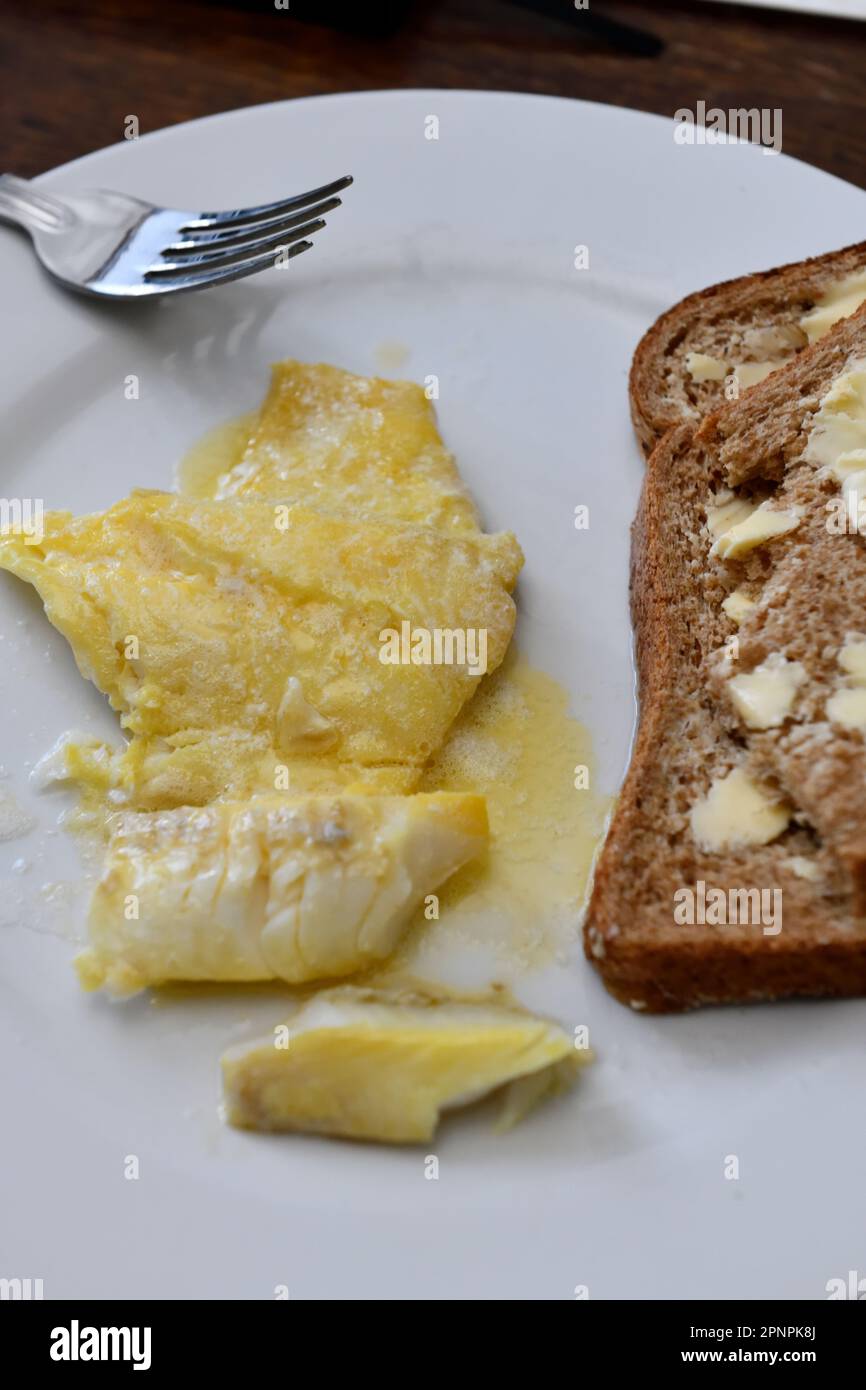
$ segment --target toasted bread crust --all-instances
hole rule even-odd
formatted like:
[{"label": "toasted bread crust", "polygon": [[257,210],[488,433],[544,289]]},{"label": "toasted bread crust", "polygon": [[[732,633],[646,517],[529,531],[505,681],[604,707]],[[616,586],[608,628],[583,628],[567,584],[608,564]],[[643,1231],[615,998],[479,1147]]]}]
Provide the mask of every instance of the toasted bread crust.
[{"label": "toasted bread crust", "polygon": [[[797,322],[800,310],[830,282],[866,265],[866,242],[861,242],[826,254],[726,281],[689,295],[660,316],[642,337],[634,354],[629,377],[629,395],[631,416],[637,437],[647,456],[667,431],[687,418],[671,397],[666,386],[672,379],[681,397],[688,393],[684,349],[678,361],[673,355],[705,326],[747,321],[751,314],[763,313],[781,324]],[[719,405],[720,389],[705,392],[706,399],[692,408],[691,416],[696,422],[702,413]]]},{"label": "toasted bread crust", "polygon": [[[646,1012],[671,1012],[710,1003],[768,1000],[789,996],[866,995],[866,925],[863,877],[866,818],[854,817],[854,840],[846,830],[844,813],[864,795],[864,739],[833,734],[826,752],[834,775],[823,789],[808,758],[799,767],[789,748],[773,749],[767,735],[749,739],[707,676],[729,631],[719,610],[719,562],[709,563],[705,523],[710,491],[759,474],[782,488],[824,487],[801,460],[803,435],[825,389],[847,362],[866,357],[866,306],[737,401],[711,414],[697,430],[690,423],[673,427],[652,452],[632,533],[631,596],[641,715],[633,756],[597,868],[585,926],[585,949],[614,997]],[[714,777],[742,761],[770,781],[779,773],[783,789],[819,794],[808,824],[795,822],[775,842],[748,850],[709,853],[695,846],[687,813]],[[784,928],[775,936],[745,925],[675,925],[673,906],[676,890],[701,880],[721,886],[780,887],[784,896]],[[852,535],[848,550],[822,550],[814,589],[827,597],[810,648],[840,646],[850,616],[838,594],[849,584],[866,613],[866,542]],[[744,647],[780,621],[786,588],[823,529],[819,523],[781,546],[772,566],[783,582],[742,629]],[[818,869],[815,882],[802,879],[794,866],[805,857]]]}]

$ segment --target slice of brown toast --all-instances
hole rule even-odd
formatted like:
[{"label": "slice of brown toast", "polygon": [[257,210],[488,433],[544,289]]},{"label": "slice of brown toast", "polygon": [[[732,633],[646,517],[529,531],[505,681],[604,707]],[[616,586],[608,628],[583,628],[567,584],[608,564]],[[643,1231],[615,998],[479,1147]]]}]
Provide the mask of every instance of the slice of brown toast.
[{"label": "slice of brown toast", "polygon": [[691,352],[722,360],[732,369],[734,364],[788,360],[807,346],[809,339],[800,321],[839,280],[866,269],[866,241],[825,255],[721,283],[685,298],[662,315],[645,334],[634,353],[629,384],[632,419],[640,443],[647,455],[669,428],[689,420],[697,424],[700,418],[724,403],[725,380],[693,381],[686,362]]},{"label": "slice of brown toast", "polygon": [[[795,996],[866,994],[866,924],[864,890],[866,854],[866,750],[863,734],[839,728],[826,714],[827,695],[838,678],[838,653],[850,632],[866,633],[866,542],[861,535],[828,533],[826,502],[839,494],[839,484],[803,455],[819,404],[835,380],[866,354],[866,306],[783,369],[706,419],[697,433],[688,423],[670,431],[652,454],[633,534],[631,593],[642,715],[633,756],[598,866],[585,925],[585,948],[614,996],[640,1010],[669,1011],[705,1004]],[[791,811],[787,826],[765,844],[715,848],[699,843],[691,818],[712,785],[738,768],[769,802],[782,800]],[[774,728],[750,730],[728,696],[731,673],[751,673],[771,652],[803,668],[790,715]],[[731,560],[711,553],[710,512],[735,486],[737,498],[800,514],[796,528]],[[781,930],[774,922],[677,920],[677,902],[700,902],[700,885],[721,890],[728,905],[748,893],[781,894]],[[745,591],[756,602],[737,626],[721,605],[734,590]]]}]

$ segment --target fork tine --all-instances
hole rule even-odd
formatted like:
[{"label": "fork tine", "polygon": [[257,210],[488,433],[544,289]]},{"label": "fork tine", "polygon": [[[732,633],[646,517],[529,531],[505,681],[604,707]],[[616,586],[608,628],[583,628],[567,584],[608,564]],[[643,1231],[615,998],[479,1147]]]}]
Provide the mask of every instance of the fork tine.
[{"label": "fork tine", "polygon": [[177,260],[168,260],[161,264],[153,264],[147,272],[148,277],[166,275],[175,273],[188,274],[196,269],[219,269],[256,260],[263,265],[267,261],[273,262],[278,248],[289,246],[312,235],[326,225],[324,219],[306,223],[287,233],[275,233],[243,248],[209,250],[197,255],[187,255]]},{"label": "fork tine", "polygon": [[[274,264],[273,252],[262,256],[256,256],[221,269],[209,267],[198,274],[154,278],[154,272],[145,272],[144,281],[149,285],[158,284],[160,293],[180,292],[224,284],[253,274]],[[292,259],[314,246],[311,241],[302,241],[291,246],[288,251],[288,258]]]},{"label": "fork tine", "polygon": [[205,231],[193,233],[189,239],[174,242],[163,249],[162,256],[192,254],[213,250],[237,248],[241,249],[267,245],[264,233],[272,233],[278,239],[280,234],[306,224],[312,219],[318,219],[341,205],[341,199],[334,197],[288,217],[270,219],[259,224],[244,225],[236,230],[212,232]]},{"label": "fork tine", "polygon": [[179,230],[183,232],[193,230],[224,227],[228,228],[264,220],[302,209],[342,191],[353,182],[352,177],[347,175],[331,183],[297,196],[272,203],[243,209],[211,212],[203,212],[182,225]]}]

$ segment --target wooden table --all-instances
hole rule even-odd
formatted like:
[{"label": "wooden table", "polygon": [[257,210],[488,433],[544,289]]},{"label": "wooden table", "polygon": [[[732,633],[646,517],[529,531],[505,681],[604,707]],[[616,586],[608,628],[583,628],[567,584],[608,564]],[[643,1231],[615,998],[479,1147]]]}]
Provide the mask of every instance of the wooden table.
[{"label": "wooden table", "polygon": [[358,36],[302,21],[267,0],[245,6],[190,0],[43,0],[38,4],[6,0],[0,13],[4,99],[2,167],[27,177],[122,138],[124,117],[136,114],[142,132],[227,109],[303,95],[344,90],[414,86],[513,89],[586,98],[670,115],[703,99],[710,106],[783,108],[783,151],[866,188],[866,25],[715,3],[647,3],[590,1],[598,12],[651,30],[664,40],[665,50],[655,58],[632,57],[584,36],[555,19],[532,13],[506,0],[430,0],[413,4],[399,30],[385,37]]}]

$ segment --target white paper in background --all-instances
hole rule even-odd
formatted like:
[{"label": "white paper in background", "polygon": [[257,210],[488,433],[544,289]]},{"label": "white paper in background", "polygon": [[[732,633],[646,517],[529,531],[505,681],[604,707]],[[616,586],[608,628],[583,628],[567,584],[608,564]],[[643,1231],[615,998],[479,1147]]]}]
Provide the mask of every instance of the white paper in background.
[{"label": "white paper in background", "polygon": [[866,20],[866,0],[711,0],[711,3],[721,3],[749,5],[780,10],[792,11],[858,20]]}]

